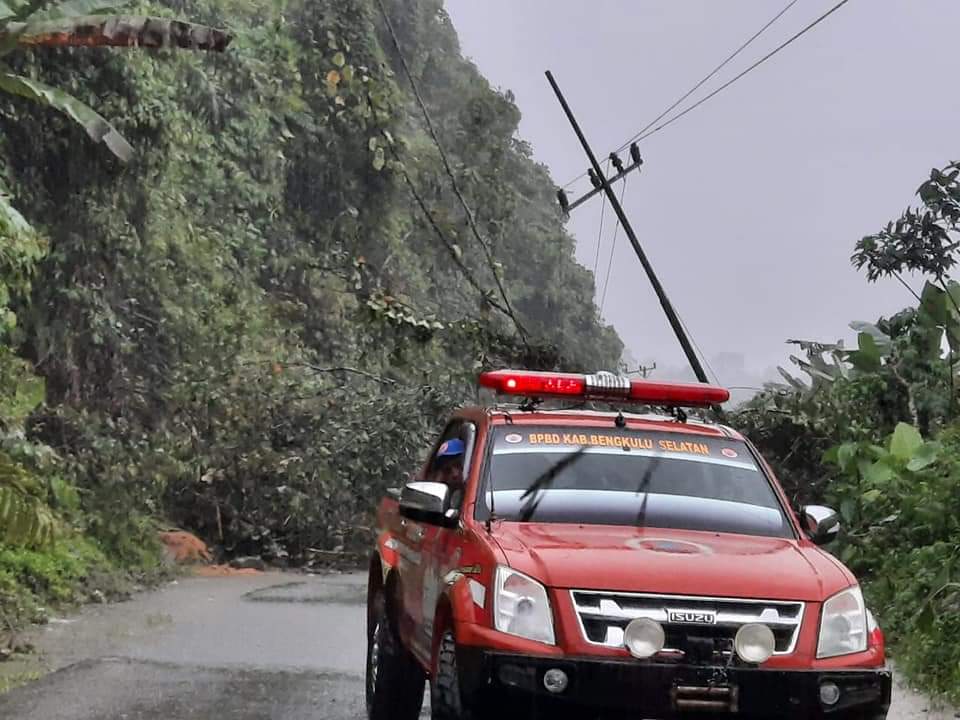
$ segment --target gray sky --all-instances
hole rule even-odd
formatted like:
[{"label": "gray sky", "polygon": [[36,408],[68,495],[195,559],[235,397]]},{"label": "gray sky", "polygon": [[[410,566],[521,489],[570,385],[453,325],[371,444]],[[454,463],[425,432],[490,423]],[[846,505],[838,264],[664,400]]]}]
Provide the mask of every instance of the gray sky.
[{"label": "gray sky", "polygon": [[[850,339],[849,320],[872,320],[906,306],[913,299],[894,281],[871,285],[848,264],[855,242],[898,216],[930,169],[957,157],[960,96],[955,90],[960,3],[955,0],[854,0],[820,26],[707,104],[643,143],[644,171],[628,185],[625,204],[647,253],[703,352],[731,370],[716,369],[725,383],[744,382],[787,358],[786,338]],[[585,158],[542,74],[552,69],[599,156],[605,156],[660,113],[780,10],[788,0],[445,0],[465,50],[495,87],[512,90],[523,113],[521,133],[561,185],[587,168]],[[619,236],[604,314],[637,358],[657,360],[661,368],[684,367],[685,361],[623,232]],[[833,5],[836,0],[800,0],[786,15],[695,98],[732,76]],[[594,266],[600,210],[600,199],[576,212],[569,226],[578,239],[578,257],[588,268]],[[602,286],[614,223],[608,214],[597,281]],[[743,353],[747,367],[737,372],[737,358],[716,358],[723,353]]]}]

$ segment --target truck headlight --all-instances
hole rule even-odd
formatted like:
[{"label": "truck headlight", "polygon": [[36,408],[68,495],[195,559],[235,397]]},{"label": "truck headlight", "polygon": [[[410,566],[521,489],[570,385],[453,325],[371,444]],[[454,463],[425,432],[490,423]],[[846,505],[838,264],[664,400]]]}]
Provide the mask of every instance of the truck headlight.
[{"label": "truck headlight", "polygon": [[548,644],[555,644],[552,613],[546,590],[542,584],[523,574],[501,565],[496,571],[494,601],[494,612],[495,628],[500,631]]},{"label": "truck headlight", "polygon": [[817,654],[817,658],[827,658],[861,652],[867,650],[867,616],[863,596],[859,587],[854,587],[843,591],[828,599],[823,605]]}]

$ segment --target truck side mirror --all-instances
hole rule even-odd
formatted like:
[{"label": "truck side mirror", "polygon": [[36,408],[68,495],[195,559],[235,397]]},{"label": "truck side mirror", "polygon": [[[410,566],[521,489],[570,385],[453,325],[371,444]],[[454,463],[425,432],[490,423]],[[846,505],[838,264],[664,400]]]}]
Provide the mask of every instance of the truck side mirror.
[{"label": "truck side mirror", "polygon": [[832,541],[838,536],[840,528],[840,518],[834,510],[823,506],[812,505],[803,507],[801,511],[802,523],[810,538],[816,545],[824,545]]},{"label": "truck side mirror", "polygon": [[409,483],[403,488],[400,499],[399,509],[401,516],[414,520],[445,527],[455,526],[459,520],[459,512],[450,505],[450,487],[443,483],[418,481]]}]

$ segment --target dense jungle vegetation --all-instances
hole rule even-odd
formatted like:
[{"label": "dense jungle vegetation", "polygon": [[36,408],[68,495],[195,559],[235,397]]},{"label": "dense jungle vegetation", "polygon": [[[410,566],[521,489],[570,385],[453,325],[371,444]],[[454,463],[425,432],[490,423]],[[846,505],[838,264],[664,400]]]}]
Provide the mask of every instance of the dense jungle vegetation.
[{"label": "dense jungle vegetation", "polygon": [[[171,0],[134,9],[230,29],[236,37],[222,56],[165,50],[39,49],[6,54],[11,72],[57,87],[98,110],[133,148],[125,164],[64,115],[23,97],[0,95],[0,155],[6,206],[0,252],[0,522],[8,543],[0,553],[0,601],[12,618],[66,594],[98,563],[139,569],[157,563],[156,528],[161,521],[192,529],[225,553],[304,562],[311,551],[365,546],[370,510],[385,488],[414,468],[451,406],[472,398],[477,368],[510,362],[543,367],[617,367],[622,347],[617,335],[598,321],[591,273],[577,264],[556,207],[552,181],[516,134],[520,114],[509,93],[497,92],[461,55],[456,34],[439,0],[391,1],[385,4],[479,233],[475,234],[453,190],[375,0],[294,0],[284,3],[208,0]],[[63,5],[114,9],[111,0],[72,0]],[[56,531],[56,551],[39,551]]]},{"label": "dense jungle vegetation", "polygon": [[[224,554],[259,554],[272,561],[307,562],[314,552],[364,547],[371,508],[383,490],[413,468],[451,406],[472,398],[478,368],[505,364],[572,369],[617,368],[623,346],[597,315],[592,274],[574,262],[573,243],[556,211],[552,181],[516,133],[520,114],[510,94],[496,91],[463,56],[441,0],[384,0],[472,218],[456,196],[375,0],[167,0],[131,10],[228,28],[235,36],[227,53],[18,47],[0,43],[0,244],[0,615],[8,627],[44,616],[44,608],[111,588],[116,572],[150,573],[160,565],[155,530],[166,523],[194,530]],[[927,280],[913,307],[873,323],[855,323],[858,346],[797,340],[802,381],[788,373],[732,416],[772,460],[796,502],[822,501],[840,508],[846,528],[836,552],[861,575],[903,667],[937,691],[960,696],[960,648],[942,639],[960,636],[960,420],[957,416],[960,287],[948,277],[956,260],[960,197],[958,165],[949,165],[920,187],[920,206],[857,245],[853,259],[871,281],[888,275]],[[109,0],[70,0],[57,6],[79,16],[124,6]],[[7,34],[32,3],[0,2],[0,35]],[[111,125],[83,110],[94,107]]]}]

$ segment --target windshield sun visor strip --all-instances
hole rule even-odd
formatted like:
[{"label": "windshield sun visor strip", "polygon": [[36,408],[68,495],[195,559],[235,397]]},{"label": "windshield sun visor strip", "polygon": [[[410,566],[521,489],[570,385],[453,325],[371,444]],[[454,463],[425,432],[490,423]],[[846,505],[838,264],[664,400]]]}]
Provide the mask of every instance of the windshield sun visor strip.
[{"label": "windshield sun visor strip", "polygon": [[602,447],[558,446],[547,446],[494,447],[493,456],[532,454],[567,454],[580,451],[586,455],[608,455],[631,456],[684,461],[719,465],[752,471],[759,472],[758,468],[755,464],[728,459],[678,453],[631,449],[627,450],[614,447]]}]

